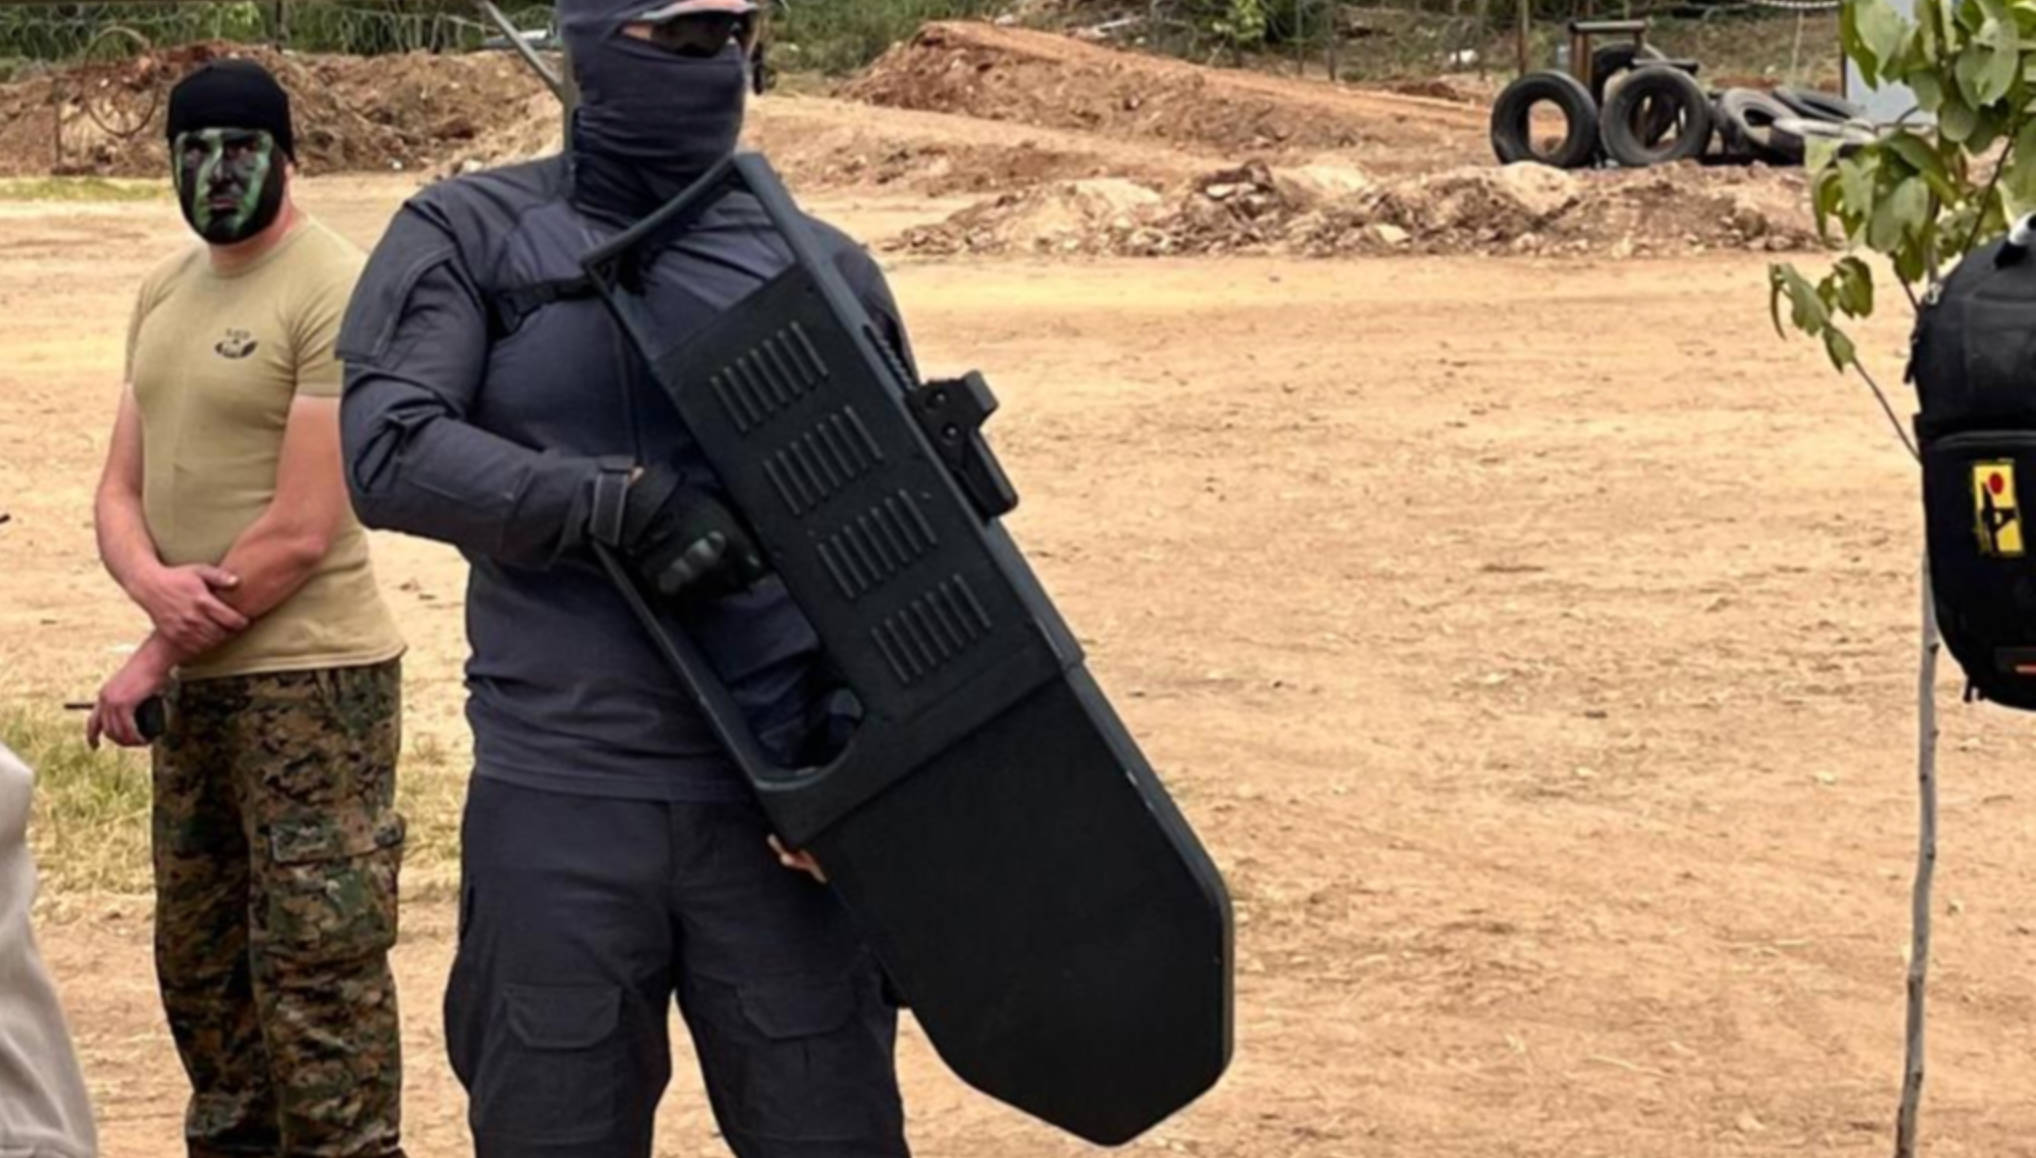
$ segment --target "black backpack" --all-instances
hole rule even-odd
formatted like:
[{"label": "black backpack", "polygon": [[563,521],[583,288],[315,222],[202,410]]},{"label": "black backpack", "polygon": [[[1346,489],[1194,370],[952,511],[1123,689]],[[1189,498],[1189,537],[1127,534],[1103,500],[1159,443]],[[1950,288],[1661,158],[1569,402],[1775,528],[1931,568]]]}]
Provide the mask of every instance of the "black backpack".
[{"label": "black backpack", "polygon": [[1936,614],[1944,641],[1969,680],[1968,696],[2023,709],[2036,709],[2036,531],[2026,521],[2036,509],[2036,263],[2034,218],[2026,218],[2003,242],[1970,253],[1936,291],[1917,319],[1908,371],[1920,401],[1915,427],[1922,459],[1926,541]]}]

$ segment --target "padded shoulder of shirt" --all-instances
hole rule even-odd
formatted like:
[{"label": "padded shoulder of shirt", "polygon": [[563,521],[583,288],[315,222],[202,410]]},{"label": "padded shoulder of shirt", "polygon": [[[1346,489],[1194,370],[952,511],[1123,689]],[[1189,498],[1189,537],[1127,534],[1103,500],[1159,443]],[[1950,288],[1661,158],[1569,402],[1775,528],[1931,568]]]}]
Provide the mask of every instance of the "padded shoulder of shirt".
[{"label": "padded shoulder of shirt", "polygon": [[864,245],[836,226],[809,213],[805,215],[809,227],[815,234],[823,250],[833,258],[844,274],[855,281],[858,289],[864,288],[864,279],[881,276],[881,266]]},{"label": "padded shoulder of shirt", "polygon": [[564,199],[571,165],[563,154],[459,176],[436,184],[407,200],[404,209],[442,232],[463,265],[471,272],[493,269],[501,249],[507,245],[524,215]]},{"label": "padded shoulder of shirt", "polygon": [[[560,203],[569,195],[571,159],[561,154],[532,161],[467,174],[433,185],[405,202],[406,215],[434,227],[466,273],[485,285],[505,276],[501,271],[504,256],[511,247],[526,216]],[[830,223],[806,213],[806,219],[821,245],[859,292],[882,280],[881,267],[863,245]]]}]

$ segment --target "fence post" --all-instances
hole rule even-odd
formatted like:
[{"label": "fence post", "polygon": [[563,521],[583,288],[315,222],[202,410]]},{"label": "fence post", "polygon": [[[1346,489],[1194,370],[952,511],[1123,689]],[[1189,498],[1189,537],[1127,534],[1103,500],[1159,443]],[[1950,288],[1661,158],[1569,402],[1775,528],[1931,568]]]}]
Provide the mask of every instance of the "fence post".
[{"label": "fence post", "polygon": [[1340,47],[1341,7],[1340,0],[1328,0],[1326,36],[1325,61],[1329,82],[1333,84],[1340,82],[1340,66],[1339,51]]},{"label": "fence post", "polygon": [[1518,39],[1517,50],[1519,75],[1525,75],[1530,69],[1531,5],[1529,0],[1518,0]]},{"label": "fence post", "polygon": [[276,47],[280,49],[288,44],[290,40],[289,13],[289,0],[272,0],[270,25],[272,38]]},{"label": "fence post", "polygon": [[1305,79],[1307,53],[1305,41],[1308,0],[1295,0],[1293,9],[1295,22],[1293,30],[1295,53],[1296,74],[1298,78]]}]

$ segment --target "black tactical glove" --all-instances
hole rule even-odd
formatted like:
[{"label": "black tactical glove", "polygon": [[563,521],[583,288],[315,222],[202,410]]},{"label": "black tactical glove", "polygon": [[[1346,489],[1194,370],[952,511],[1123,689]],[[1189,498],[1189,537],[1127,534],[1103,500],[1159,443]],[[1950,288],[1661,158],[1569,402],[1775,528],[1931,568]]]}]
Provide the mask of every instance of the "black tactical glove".
[{"label": "black tactical glove", "polygon": [[745,590],[769,573],[761,553],[734,512],[707,490],[687,482],[682,474],[664,465],[652,465],[633,478],[627,486],[613,543],[633,566],[639,578],[654,593],[668,599],[716,598]]}]

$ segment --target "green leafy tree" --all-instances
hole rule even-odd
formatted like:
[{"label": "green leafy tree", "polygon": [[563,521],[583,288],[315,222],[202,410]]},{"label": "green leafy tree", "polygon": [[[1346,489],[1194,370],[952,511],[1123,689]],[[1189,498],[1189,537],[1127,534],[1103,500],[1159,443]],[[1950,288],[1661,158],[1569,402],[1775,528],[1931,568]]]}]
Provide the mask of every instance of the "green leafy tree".
[{"label": "green leafy tree", "polygon": [[1902,17],[1884,0],[1846,0],[1841,17],[1842,48],[1869,84],[1898,83],[1914,91],[1921,114],[1870,144],[1843,151],[1831,143],[1812,142],[1808,160],[1816,225],[1828,240],[1842,240],[1849,252],[1814,281],[1791,264],[1777,264],[1769,270],[1776,327],[1782,330],[1781,307],[1787,302],[1795,328],[1822,341],[1835,368],[1864,370],[1842,321],[1870,317],[1876,308],[1875,267],[1862,253],[1882,256],[1914,308],[1949,266],[1980,243],[2004,233],[2011,218],[2036,206],[2036,0],[1918,0],[1914,21]]},{"label": "green leafy tree", "polygon": [[1214,13],[1209,29],[1232,47],[1239,49],[1260,45],[1265,42],[1268,28],[1268,14],[1264,0],[1228,0]]},{"label": "green leafy tree", "polygon": [[[1848,250],[1815,280],[1786,263],[1770,267],[1770,300],[1777,331],[1786,334],[1781,311],[1786,302],[1794,328],[1822,341],[1833,367],[1863,376],[1912,455],[1917,451],[1845,329],[1846,321],[1870,318],[1877,304],[1874,254],[1890,269],[1914,312],[1936,291],[1943,273],[1980,244],[2002,235],[2011,220],[2036,208],[2036,0],[1917,0],[1914,19],[1904,18],[1884,0],[1845,0],[1841,16],[1842,49],[1870,85],[1902,84],[1915,93],[1921,116],[1842,156],[1832,147],[1815,148],[1808,159],[1814,210],[1820,232]],[[1934,685],[1938,643],[1927,568],[1922,582],[1922,640],[1918,679],[1918,779],[1921,798],[1919,850],[1913,893],[1905,1060],[1896,1127],[1896,1158],[1913,1158],[1917,1151],[1936,820]]]}]

